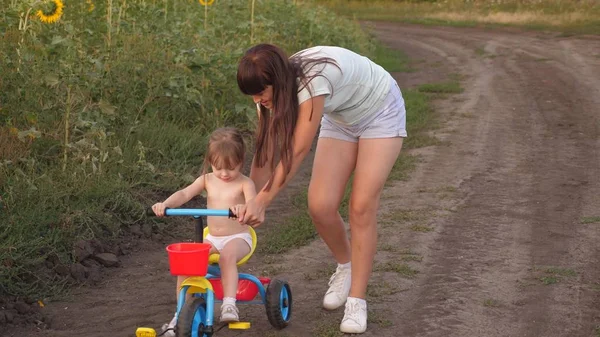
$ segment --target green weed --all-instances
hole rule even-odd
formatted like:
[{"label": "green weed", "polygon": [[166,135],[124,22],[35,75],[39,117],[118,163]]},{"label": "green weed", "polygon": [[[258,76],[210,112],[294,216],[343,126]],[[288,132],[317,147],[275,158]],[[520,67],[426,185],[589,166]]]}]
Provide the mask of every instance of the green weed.
[{"label": "green weed", "polygon": [[375,55],[373,61],[381,66],[389,72],[405,72],[410,71],[408,64],[408,60],[407,56],[398,50],[389,48],[385,46],[381,43],[376,43]]},{"label": "green weed", "polygon": [[318,4],[332,9],[338,13],[357,20],[382,21],[393,21],[431,25],[444,25],[462,27],[472,27],[477,26],[492,27],[515,26],[528,29],[561,31],[565,34],[600,34],[600,4],[594,0],[573,1],[567,0],[552,0],[544,1],[524,0],[488,1],[441,0],[423,1],[369,1],[368,6],[365,1],[355,0],[324,0]]},{"label": "green weed", "polygon": [[587,224],[596,223],[600,223],[600,216],[591,216],[587,217],[582,217],[580,221],[581,224]]},{"label": "green weed", "polygon": [[433,231],[434,230],[432,227],[423,225],[412,225],[410,229],[415,232],[420,232],[424,233]]},{"label": "green weed", "polygon": [[420,272],[417,270],[412,268],[406,264],[393,261],[394,262],[388,262],[377,267],[376,269],[377,271],[394,272],[405,278],[413,278]]},{"label": "green weed", "polygon": [[484,306],[487,307],[498,307],[499,305],[499,304],[498,300],[492,299],[485,299],[483,303]]}]

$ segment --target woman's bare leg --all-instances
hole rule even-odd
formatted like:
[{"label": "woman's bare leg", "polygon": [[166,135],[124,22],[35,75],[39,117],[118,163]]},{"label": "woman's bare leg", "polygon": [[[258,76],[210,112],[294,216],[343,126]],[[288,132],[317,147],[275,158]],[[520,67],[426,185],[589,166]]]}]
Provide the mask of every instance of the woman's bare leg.
[{"label": "woman's bare leg", "polygon": [[373,259],[375,255],[377,242],[377,223],[376,219],[381,191],[400,152],[402,145],[403,138],[383,138],[379,139],[359,139],[357,162],[354,175],[350,205],[349,218],[351,234],[351,284],[349,294],[347,298],[344,316],[340,325],[340,331],[347,333],[361,333],[365,331],[367,326],[367,305],[365,300],[368,281],[371,275]]},{"label": "woman's bare leg", "polygon": [[329,138],[319,138],[316,150],[308,193],[308,205],[310,214],[317,231],[329,248],[337,262],[341,264],[350,262],[350,247],[342,219],[338,210],[343,197],[345,188],[356,162],[357,150],[357,143]]},{"label": "woman's bare leg", "polygon": [[359,139],[357,162],[353,182],[350,204],[349,217],[351,236],[352,285],[349,296],[364,299],[366,294],[367,285],[372,269],[372,263],[375,255],[377,242],[377,223],[376,219],[381,192],[402,148],[403,138],[383,138],[379,139]]}]

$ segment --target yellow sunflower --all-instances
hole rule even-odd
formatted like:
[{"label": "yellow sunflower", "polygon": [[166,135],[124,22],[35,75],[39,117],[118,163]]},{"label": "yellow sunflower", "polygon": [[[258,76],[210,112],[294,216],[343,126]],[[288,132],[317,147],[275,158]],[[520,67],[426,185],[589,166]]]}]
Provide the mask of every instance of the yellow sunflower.
[{"label": "yellow sunflower", "polygon": [[49,13],[45,13],[44,11],[40,10],[36,11],[36,15],[40,20],[41,21],[47,23],[54,23],[58,21],[61,17],[63,13],[63,9],[64,5],[62,1],[60,0],[51,0],[52,5],[53,3],[53,8],[51,12]]},{"label": "yellow sunflower", "polygon": [[86,0],[86,2],[88,5],[88,12],[92,12],[95,8],[95,6],[92,0]]}]

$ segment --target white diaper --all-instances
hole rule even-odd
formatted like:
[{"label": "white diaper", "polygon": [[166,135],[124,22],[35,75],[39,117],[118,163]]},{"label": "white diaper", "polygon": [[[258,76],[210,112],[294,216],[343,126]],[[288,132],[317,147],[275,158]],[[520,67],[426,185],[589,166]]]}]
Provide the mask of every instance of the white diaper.
[{"label": "white diaper", "polygon": [[213,236],[210,234],[206,234],[205,240],[210,242],[217,250],[219,252],[221,252],[225,245],[230,241],[234,239],[239,238],[243,239],[249,246],[251,250],[252,246],[252,236],[248,232],[239,233],[227,236]]}]

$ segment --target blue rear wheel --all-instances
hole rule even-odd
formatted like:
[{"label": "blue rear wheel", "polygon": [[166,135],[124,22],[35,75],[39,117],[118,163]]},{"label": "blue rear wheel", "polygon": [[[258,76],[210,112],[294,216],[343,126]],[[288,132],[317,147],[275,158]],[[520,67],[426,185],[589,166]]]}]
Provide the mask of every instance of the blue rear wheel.
[{"label": "blue rear wheel", "polygon": [[195,298],[187,302],[181,310],[176,327],[176,337],[208,337],[208,335],[204,332],[206,327],[206,319],[207,315],[206,310],[206,304],[204,298]]},{"label": "blue rear wheel", "polygon": [[292,314],[292,296],[291,289],[288,283],[281,280],[273,279],[269,284],[266,291],[266,299],[265,303],[267,316],[269,321],[272,326],[278,329],[283,329],[288,325]]}]

